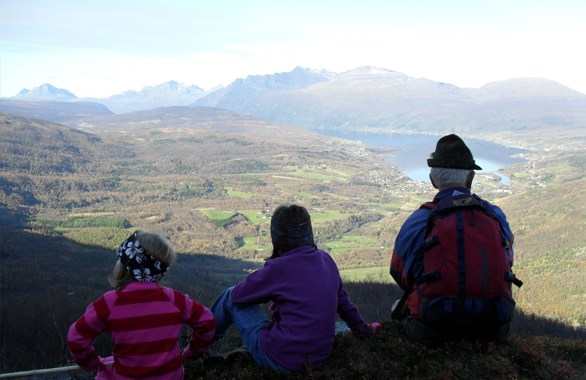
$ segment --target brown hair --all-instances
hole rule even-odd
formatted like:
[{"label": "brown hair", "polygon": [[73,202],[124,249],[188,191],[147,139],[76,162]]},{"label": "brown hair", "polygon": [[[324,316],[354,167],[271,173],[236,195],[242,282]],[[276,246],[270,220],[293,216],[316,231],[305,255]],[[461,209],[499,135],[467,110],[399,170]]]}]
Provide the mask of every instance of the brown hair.
[{"label": "brown hair", "polygon": [[297,247],[305,245],[310,245],[315,247],[310,215],[306,208],[298,205],[293,204],[288,206],[284,205],[280,206],[275,210],[271,219],[271,238],[273,245],[273,254],[266,260],[276,258]]}]

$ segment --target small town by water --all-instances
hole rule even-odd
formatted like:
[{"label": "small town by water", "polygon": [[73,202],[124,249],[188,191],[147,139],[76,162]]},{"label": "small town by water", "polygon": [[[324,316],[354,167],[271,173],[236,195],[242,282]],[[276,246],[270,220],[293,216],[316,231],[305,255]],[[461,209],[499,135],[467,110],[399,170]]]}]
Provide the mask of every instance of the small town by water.
[{"label": "small town by water", "polygon": [[[426,160],[434,150],[439,136],[411,134],[378,134],[356,131],[334,131],[329,130],[320,132],[329,136],[342,138],[355,141],[359,141],[372,148],[388,148],[388,152],[384,158],[413,180],[422,181],[428,181],[429,169],[426,164]],[[515,156],[524,151],[520,149],[507,147],[502,145],[482,140],[465,138],[466,136],[461,136],[474,155],[477,164],[483,168],[483,172],[496,173],[501,177],[501,182],[506,184],[509,180],[507,176],[502,173],[502,169],[524,160]]]}]

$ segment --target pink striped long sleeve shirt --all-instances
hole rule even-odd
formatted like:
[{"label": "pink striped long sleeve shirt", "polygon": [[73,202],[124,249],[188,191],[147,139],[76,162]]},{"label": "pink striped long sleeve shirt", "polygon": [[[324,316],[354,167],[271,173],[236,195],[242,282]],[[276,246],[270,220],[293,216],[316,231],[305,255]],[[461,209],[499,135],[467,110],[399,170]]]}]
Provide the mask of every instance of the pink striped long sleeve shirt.
[{"label": "pink striped long sleeve shirt", "polygon": [[[121,290],[108,292],[89,305],[85,313],[69,328],[68,343],[73,359],[83,369],[98,369],[97,378],[118,379],[182,379],[184,374],[182,361],[191,355],[206,352],[211,344],[215,330],[215,318],[209,309],[180,292],[170,288],[162,287],[155,283],[134,281],[128,284]],[[104,359],[99,357],[93,347],[93,341],[103,331],[111,335],[113,348],[113,366],[107,366]],[[184,324],[192,327],[192,334],[189,346],[181,352],[178,340],[181,329]]]}]

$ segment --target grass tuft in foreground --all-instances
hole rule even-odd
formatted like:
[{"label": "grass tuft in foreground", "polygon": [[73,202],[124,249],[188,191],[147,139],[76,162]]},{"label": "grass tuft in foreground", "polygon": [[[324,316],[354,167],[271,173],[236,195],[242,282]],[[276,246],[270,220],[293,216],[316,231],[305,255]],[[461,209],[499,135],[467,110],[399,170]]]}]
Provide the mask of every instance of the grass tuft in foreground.
[{"label": "grass tuft in foreground", "polygon": [[251,379],[421,379],[491,379],[573,380],[586,379],[586,343],[582,340],[513,335],[508,341],[499,343],[459,342],[446,343],[437,347],[432,347],[407,341],[400,327],[395,323],[386,321],[373,339],[358,339],[349,334],[337,335],[334,352],[326,366],[318,369],[308,366],[303,372],[287,376],[260,369],[253,363],[224,363],[213,365],[205,365],[202,359],[186,362],[186,379]]}]

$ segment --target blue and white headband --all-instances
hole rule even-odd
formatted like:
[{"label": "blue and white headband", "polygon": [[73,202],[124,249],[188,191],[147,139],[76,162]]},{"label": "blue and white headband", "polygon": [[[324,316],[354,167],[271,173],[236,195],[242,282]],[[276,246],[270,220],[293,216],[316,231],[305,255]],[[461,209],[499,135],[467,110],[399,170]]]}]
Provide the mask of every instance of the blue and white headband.
[{"label": "blue and white headband", "polygon": [[137,236],[137,232],[135,232],[127,239],[126,239],[116,251],[116,253],[122,264],[134,277],[137,281],[146,282],[158,282],[169,268],[167,266],[147,253],[147,251],[141,246]]}]

